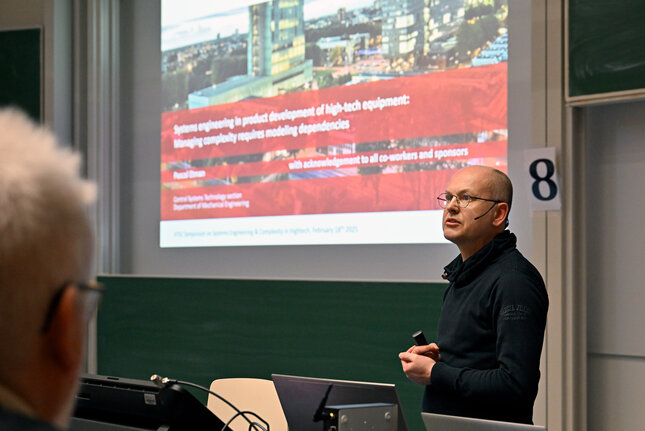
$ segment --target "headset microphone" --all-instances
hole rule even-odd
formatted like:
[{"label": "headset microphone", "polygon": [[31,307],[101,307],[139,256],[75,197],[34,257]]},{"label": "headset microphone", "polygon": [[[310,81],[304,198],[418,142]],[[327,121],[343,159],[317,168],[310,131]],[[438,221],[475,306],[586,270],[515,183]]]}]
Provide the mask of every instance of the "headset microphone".
[{"label": "headset microphone", "polygon": [[474,218],[474,220],[477,220],[483,217],[487,214],[496,206],[498,202],[495,202],[485,213],[479,216]]}]

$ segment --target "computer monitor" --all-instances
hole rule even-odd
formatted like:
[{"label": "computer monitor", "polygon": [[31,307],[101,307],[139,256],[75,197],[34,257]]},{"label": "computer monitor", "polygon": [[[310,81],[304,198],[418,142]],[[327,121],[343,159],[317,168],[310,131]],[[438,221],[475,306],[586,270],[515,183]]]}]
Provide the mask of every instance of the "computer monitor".
[{"label": "computer monitor", "polygon": [[76,399],[76,406],[71,429],[120,430],[148,430],[169,429],[173,431],[182,431],[221,430],[225,424],[189,392],[177,384],[158,385],[150,381],[86,374],[81,377],[81,383]]},{"label": "computer monitor", "polygon": [[407,431],[407,424],[405,420],[396,388],[394,384],[362,382],[273,374],[272,378],[290,430],[305,431],[322,431],[323,422],[314,422],[313,418],[321,403],[329,386],[333,385],[325,405],[331,405],[382,403],[395,404],[398,408],[398,431]]}]

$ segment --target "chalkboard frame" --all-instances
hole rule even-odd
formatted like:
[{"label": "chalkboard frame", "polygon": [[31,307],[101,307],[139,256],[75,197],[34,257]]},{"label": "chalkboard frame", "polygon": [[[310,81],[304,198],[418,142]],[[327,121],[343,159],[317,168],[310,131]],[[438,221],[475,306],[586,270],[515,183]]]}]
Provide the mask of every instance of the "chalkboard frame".
[{"label": "chalkboard frame", "polygon": [[[575,8],[572,14],[572,6],[583,1],[587,3],[585,6],[592,8],[594,1],[584,0],[565,0],[564,5],[564,57],[565,101],[568,106],[579,106],[595,104],[613,103],[645,99],[645,79],[642,86],[618,90],[613,90],[607,87],[607,84],[596,80],[597,76],[591,76],[597,83],[589,82],[584,82],[576,79],[575,74],[572,74],[572,68],[578,64],[576,55],[572,55],[572,50],[576,48],[572,46],[572,24],[575,25],[576,20],[585,19],[576,15]],[[600,85],[595,90],[583,89],[579,88],[582,84],[582,87],[592,85]],[[599,0],[599,3],[607,4],[606,2]]]},{"label": "chalkboard frame", "polygon": [[42,122],[43,108],[43,32],[41,26],[30,26],[28,27],[6,28],[0,29],[0,58],[3,58],[3,64],[0,68],[0,81],[3,85],[3,90],[9,94],[0,94],[0,107],[11,106],[25,111],[34,121]]}]

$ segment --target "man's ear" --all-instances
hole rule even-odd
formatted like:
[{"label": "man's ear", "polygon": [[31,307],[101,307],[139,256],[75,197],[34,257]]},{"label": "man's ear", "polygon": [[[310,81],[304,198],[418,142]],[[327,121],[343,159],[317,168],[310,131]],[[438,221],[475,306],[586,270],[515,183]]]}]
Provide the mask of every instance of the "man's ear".
[{"label": "man's ear", "polygon": [[505,202],[501,202],[496,205],[493,222],[493,224],[496,227],[503,226],[508,215],[509,211],[509,205]]},{"label": "man's ear", "polygon": [[63,292],[56,311],[53,317],[51,326],[46,334],[48,347],[52,355],[51,360],[63,370],[68,371],[72,370],[77,370],[82,360],[82,353],[85,334],[84,324],[80,308],[79,291],[70,285]]}]

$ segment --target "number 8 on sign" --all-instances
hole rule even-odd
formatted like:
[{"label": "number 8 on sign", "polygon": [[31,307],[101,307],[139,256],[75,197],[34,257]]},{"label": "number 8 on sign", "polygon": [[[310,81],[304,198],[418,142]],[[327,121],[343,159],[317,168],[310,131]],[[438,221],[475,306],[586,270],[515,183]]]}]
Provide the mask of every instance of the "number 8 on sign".
[{"label": "number 8 on sign", "polygon": [[[558,191],[557,185],[552,179],[555,172],[555,166],[552,160],[542,158],[535,160],[530,164],[529,169],[530,176],[536,181],[533,182],[532,189],[533,195],[538,199],[542,201],[548,201],[553,199],[556,195]],[[547,196],[543,196],[540,185],[543,183],[547,185],[549,191]],[[546,174],[542,177],[538,172],[538,165],[544,165],[546,169]]]},{"label": "number 8 on sign", "polygon": [[528,175],[528,183],[531,208],[534,210],[560,210],[561,206],[559,190],[558,178],[555,161],[555,147],[544,148],[525,150],[525,170]]}]

